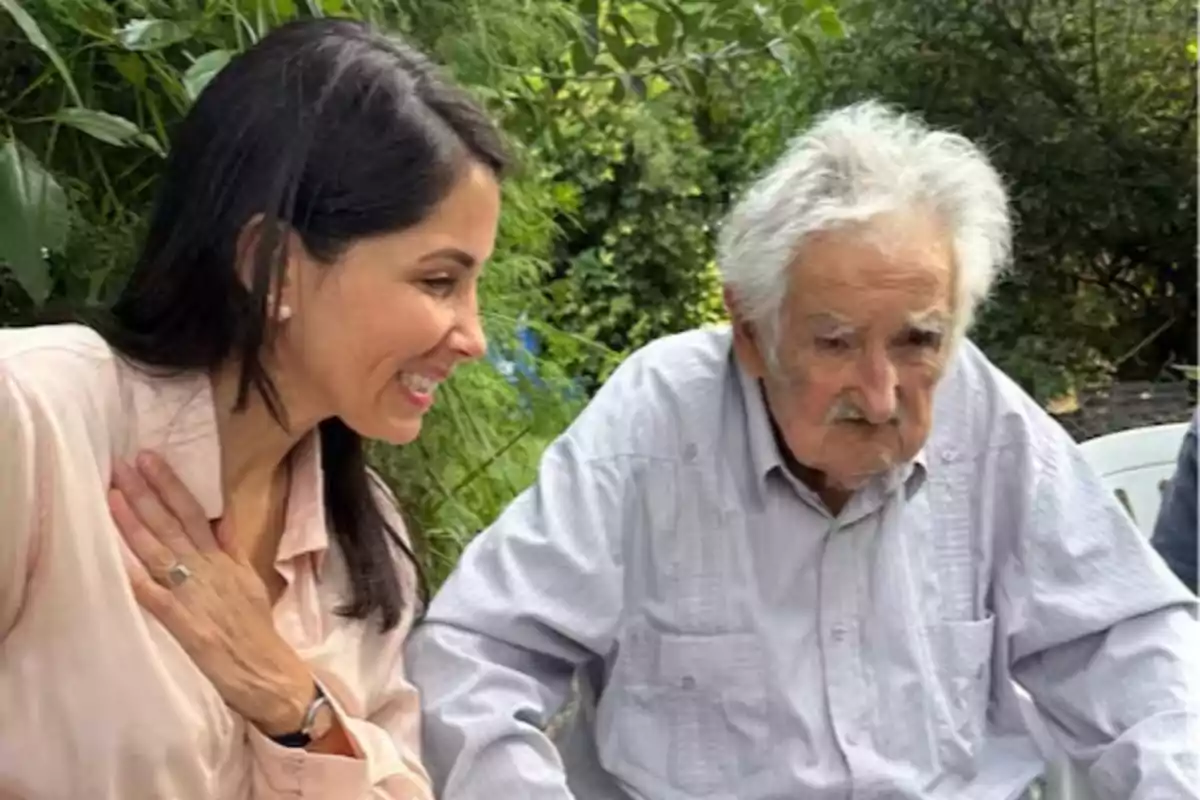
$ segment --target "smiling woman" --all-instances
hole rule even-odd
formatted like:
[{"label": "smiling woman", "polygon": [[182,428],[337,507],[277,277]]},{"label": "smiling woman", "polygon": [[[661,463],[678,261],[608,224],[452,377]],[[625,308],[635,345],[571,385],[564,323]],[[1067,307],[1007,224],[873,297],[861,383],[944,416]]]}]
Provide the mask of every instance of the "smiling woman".
[{"label": "smiling woman", "polygon": [[123,292],[102,324],[49,326],[0,331],[0,505],[8,528],[0,543],[0,797],[255,798],[302,794],[330,798],[431,796],[418,753],[419,702],[403,675],[399,651],[418,607],[418,570],[393,499],[364,466],[363,437],[404,445],[416,438],[440,382],[486,349],[477,310],[477,281],[495,241],[505,154],[493,123],[415,51],[356,22],[325,20],[285,25],[229,64],[206,88],[176,134],[143,251]]}]

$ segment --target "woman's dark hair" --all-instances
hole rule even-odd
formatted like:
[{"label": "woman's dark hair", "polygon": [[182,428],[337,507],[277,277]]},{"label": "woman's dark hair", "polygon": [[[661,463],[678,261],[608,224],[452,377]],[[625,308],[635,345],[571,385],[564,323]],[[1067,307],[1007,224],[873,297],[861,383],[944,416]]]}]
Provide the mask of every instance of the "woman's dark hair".
[{"label": "woman's dark hair", "polygon": [[[274,330],[268,323],[271,287],[281,284],[288,232],[296,234],[313,257],[332,263],[354,240],[407,228],[423,220],[448,192],[469,162],[483,163],[499,177],[508,165],[500,134],[484,112],[418,52],[356,21],[323,19],[291,23],[277,29],[228,64],[204,90],[176,132],[143,250],[101,333],[118,353],[149,368],[173,371],[212,370],[234,358],[241,366],[237,406],[244,409],[250,391],[258,391],[277,420],[286,425],[286,415],[260,357]],[[421,576],[418,559],[384,517],[373,493],[361,438],[336,417],[320,424],[327,522],[347,564],[352,593],[341,613],[360,619],[379,611],[384,630],[397,625],[404,607],[402,588],[388,539],[399,546]],[[236,249],[243,227],[260,215],[259,242],[248,275],[239,276]]]}]

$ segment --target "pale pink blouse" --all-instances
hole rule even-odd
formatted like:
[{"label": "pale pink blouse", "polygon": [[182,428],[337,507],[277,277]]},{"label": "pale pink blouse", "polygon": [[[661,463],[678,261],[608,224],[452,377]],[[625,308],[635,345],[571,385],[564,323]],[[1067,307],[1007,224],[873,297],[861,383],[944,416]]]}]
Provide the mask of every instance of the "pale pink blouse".
[{"label": "pale pink blouse", "polygon": [[[165,628],[136,604],[121,560],[122,541],[105,504],[112,461],[149,448],[163,455],[214,520],[222,513],[219,448],[211,389],[207,377],[153,378],[121,361],[96,333],[77,325],[0,330],[0,798],[220,799],[304,797],[331,800],[432,798],[428,778],[419,760],[419,701],[402,672],[402,644],[412,622],[413,596],[400,627],[380,634],[378,620],[350,621],[334,613],[346,596],[347,578],[338,548],[331,547],[322,503],[320,454],[315,436],[300,446],[289,494],[287,518],[275,565],[287,584],[273,611],[276,628],[307,662],[333,703],[360,757],[321,755],[276,745],[230,709]],[[407,586],[414,586],[413,573],[396,557]]]}]

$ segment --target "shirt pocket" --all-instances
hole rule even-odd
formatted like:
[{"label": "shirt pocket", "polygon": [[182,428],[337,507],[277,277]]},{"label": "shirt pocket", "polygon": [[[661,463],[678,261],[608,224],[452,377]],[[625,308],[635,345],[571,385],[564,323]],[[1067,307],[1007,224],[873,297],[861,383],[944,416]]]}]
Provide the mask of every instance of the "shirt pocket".
[{"label": "shirt pocket", "polygon": [[932,623],[926,628],[937,686],[934,694],[937,701],[939,753],[945,767],[957,772],[970,769],[984,733],[991,690],[991,674],[995,628],[995,616],[989,615],[979,620]]},{"label": "shirt pocket", "polygon": [[642,624],[628,634],[598,708],[599,750],[604,766],[650,796],[664,796],[669,789],[696,797],[735,797],[739,783],[762,768],[764,755],[769,745],[764,650],[756,632],[699,634],[662,632]]}]

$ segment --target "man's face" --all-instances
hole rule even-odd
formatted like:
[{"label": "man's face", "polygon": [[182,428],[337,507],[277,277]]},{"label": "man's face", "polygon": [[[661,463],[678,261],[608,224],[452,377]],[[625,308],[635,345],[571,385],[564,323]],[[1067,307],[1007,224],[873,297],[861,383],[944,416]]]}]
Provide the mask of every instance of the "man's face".
[{"label": "man's face", "polygon": [[738,355],[751,374],[763,380],[768,406],[781,436],[796,461],[819,474],[817,488],[843,492],[857,490],[867,479],[915,456],[929,434],[934,389],[943,372],[953,328],[954,294],[953,252],[948,234],[928,215],[884,216],[864,225],[808,237],[793,264],[778,331],[774,363],[767,355],[771,343],[735,316]]}]

